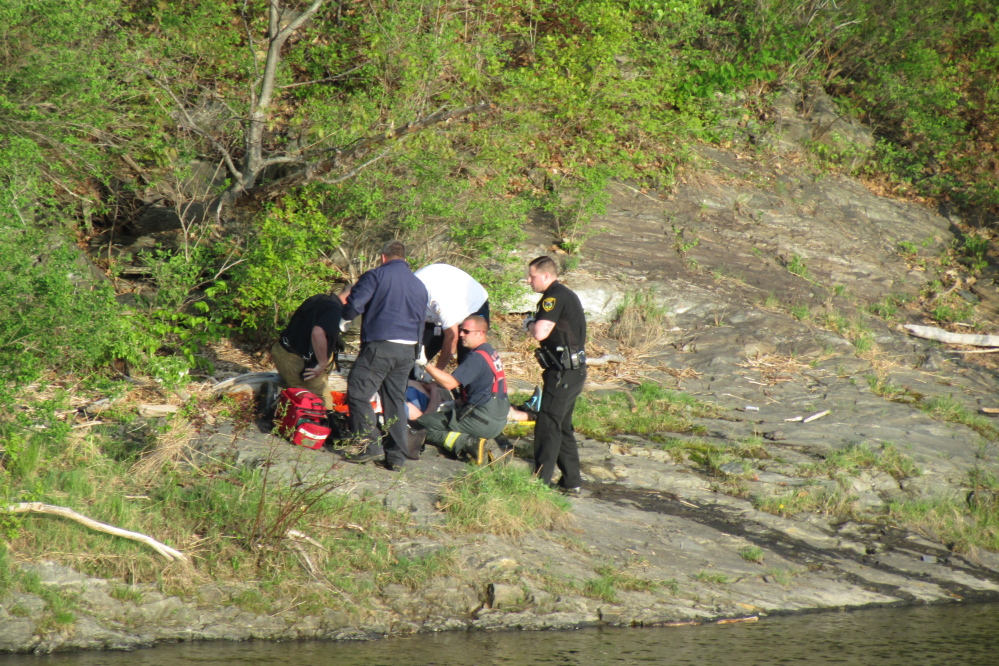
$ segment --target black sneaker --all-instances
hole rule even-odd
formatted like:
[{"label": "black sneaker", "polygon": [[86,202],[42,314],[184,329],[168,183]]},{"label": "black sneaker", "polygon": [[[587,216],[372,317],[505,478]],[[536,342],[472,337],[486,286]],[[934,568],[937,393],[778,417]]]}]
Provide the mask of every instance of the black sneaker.
[{"label": "black sneaker", "polygon": [[495,441],[497,447],[502,453],[506,453],[514,449],[514,445],[506,436],[501,434],[494,438],[494,443]]}]

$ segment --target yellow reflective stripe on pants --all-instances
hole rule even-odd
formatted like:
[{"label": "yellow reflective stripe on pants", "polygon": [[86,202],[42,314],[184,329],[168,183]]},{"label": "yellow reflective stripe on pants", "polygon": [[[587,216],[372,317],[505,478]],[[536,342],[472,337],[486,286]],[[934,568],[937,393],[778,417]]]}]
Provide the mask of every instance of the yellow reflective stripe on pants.
[{"label": "yellow reflective stripe on pants", "polygon": [[452,451],[454,450],[454,446],[458,439],[462,434],[461,432],[449,431],[444,441],[443,445],[447,450]]}]

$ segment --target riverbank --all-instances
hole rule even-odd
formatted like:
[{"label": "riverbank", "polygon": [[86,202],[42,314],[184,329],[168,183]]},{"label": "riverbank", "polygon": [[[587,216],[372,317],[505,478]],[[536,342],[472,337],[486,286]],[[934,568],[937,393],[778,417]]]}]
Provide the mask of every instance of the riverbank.
[{"label": "riverbank", "polygon": [[[621,186],[564,279],[581,294],[594,324],[591,356],[618,353],[629,361],[592,368],[585,400],[576,417],[588,494],[572,502],[559,525],[522,531],[458,528],[443,506],[446,490],[470,475],[498,474],[497,469],[474,470],[431,449],[401,473],[342,464],[335,452],[296,449],[247,418],[238,395],[219,403],[195,398],[210,391],[211,379],[192,387],[179,422],[123,415],[111,425],[94,426],[95,437],[118,437],[166,464],[160,477],[118,471],[110,517],[150,525],[193,560],[165,566],[133,545],[92,544],[46,526],[47,517],[26,519],[9,555],[21,572],[0,601],[0,650],[15,652],[142,647],[165,641],[323,638],[342,640],[454,630],[569,629],[590,626],[651,626],[835,609],[999,599],[999,557],[994,553],[998,423],[981,412],[996,405],[999,381],[994,362],[907,336],[900,323],[925,323],[930,310],[950,306],[957,322],[988,326],[995,277],[961,274],[952,243],[961,224],[915,204],[883,199],[844,177],[813,175],[708,149],[702,175],[667,198]],[[515,324],[501,317],[495,338],[516,388],[528,389],[538,378]],[[503,468],[527,476],[532,441],[524,432]],[[550,248],[549,231],[541,218],[520,253],[532,257]],[[93,440],[82,439],[65,455],[77,458],[98,482]],[[236,371],[257,369],[257,361],[234,353]],[[620,323],[629,303],[635,312],[630,334]],[[933,286],[950,270],[952,290]],[[84,489],[84,478],[58,487]],[[87,576],[100,567],[116,576]]]}]

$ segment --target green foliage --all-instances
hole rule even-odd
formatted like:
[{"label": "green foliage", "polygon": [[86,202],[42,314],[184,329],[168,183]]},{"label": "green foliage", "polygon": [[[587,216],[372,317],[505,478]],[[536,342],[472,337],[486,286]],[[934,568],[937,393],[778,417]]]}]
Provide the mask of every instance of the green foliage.
[{"label": "green foliage", "polygon": [[979,272],[988,266],[987,252],[989,245],[989,238],[979,234],[967,234],[963,240],[962,252],[966,255],[970,270],[974,273]]},{"label": "green foliage", "polygon": [[759,564],[763,562],[764,558],[764,551],[761,547],[755,546],[747,546],[739,550],[739,555],[745,560],[749,562]]},{"label": "green foliage", "polygon": [[5,541],[0,539],[0,596],[5,595],[11,587],[15,579],[16,574],[15,565],[11,558],[9,550]]},{"label": "green foliage", "polygon": [[341,227],[330,222],[319,208],[324,197],[306,194],[301,197],[286,197],[280,204],[268,207],[248,242],[249,247],[240,259],[244,262],[234,269],[232,283],[236,286],[228,293],[219,295],[224,313],[243,322],[244,326],[251,329],[263,328],[272,338],[305,298],[316,294],[329,292],[340,272],[331,264],[331,258],[341,238]]},{"label": "green foliage", "polygon": [[26,225],[10,224],[0,231],[0,289],[18,302],[18,307],[6,309],[0,316],[0,362],[6,369],[3,380],[24,384],[35,380],[46,366],[59,366],[62,373],[86,371],[120,357],[135,360],[138,354],[128,344],[132,336],[128,320],[120,316],[121,308],[114,300],[114,294],[109,285],[90,277],[77,249],[60,235],[50,235]]}]

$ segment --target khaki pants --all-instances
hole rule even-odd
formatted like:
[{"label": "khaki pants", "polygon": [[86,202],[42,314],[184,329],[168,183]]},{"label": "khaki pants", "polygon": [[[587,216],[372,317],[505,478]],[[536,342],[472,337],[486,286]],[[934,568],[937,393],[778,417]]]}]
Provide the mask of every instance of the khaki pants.
[{"label": "khaki pants", "polygon": [[302,373],[305,367],[305,361],[299,355],[286,351],[279,342],[272,345],[271,354],[283,383],[289,388],[302,388],[310,391],[323,398],[326,410],[332,410],[334,406],[333,399],[328,384],[328,367],[318,376],[310,380],[302,380]]}]

